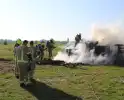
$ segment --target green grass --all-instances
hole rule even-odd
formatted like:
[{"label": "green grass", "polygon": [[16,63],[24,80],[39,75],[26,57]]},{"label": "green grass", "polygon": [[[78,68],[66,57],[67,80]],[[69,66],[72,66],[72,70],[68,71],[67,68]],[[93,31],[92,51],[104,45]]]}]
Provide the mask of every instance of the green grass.
[{"label": "green grass", "polygon": [[0,58],[11,59],[13,59],[13,50],[14,44],[5,45],[1,44],[0,45]]},{"label": "green grass", "polygon": [[[122,67],[108,66],[79,66],[75,69],[67,68],[63,66],[50,66],[46,65],[48,66],[37,66],[36,70],[35,71],[35,77],[37,80],[37,85],[29,88],[21,88],[20,89],[18,80],[16,79],[15,78],[13,73],[8,73],[0,74],[0,100],[77,100],[72,98],[78,97],[82,98],[84,100],[124,100],[124,68]],[[11,53],[7,50],[13,46],[9,44],[8,49],[5,45],[0,47],[5,49],[0,53],[1,57],[8,57],[12,58],[12,53]],[[8,51],[8,55],[7,56],[7,51]],[[55,53],[53,54],[56,54],[56,50]]]},{"label": "green grass", "polygon": [[18,82],[15,78],[12,73],[5,74],[1,74],[0,77],[0,100],[47,100],[53,100],[55,99],[50,99],[53,97],[57,98],[54,100],[61,100],[61,99],[58,99],[58,95],[61,98],[64,96],[62,95],[66,96],[67,100],[72,100],[74,99],[69,99],[73,96],[84,98],[84,100],[123,100],[124,96],[124,69],[119,67],[103,67],[105,66],[97,67],[85,67],[87,66],[80,67],[76,68],[78,69],[73,69],[57,66],[58,67],[48,66],[38,66],[35,73],[35,77],[37,80],[38,81],[36,86],[31,88],[26,89],[20,88]]}]

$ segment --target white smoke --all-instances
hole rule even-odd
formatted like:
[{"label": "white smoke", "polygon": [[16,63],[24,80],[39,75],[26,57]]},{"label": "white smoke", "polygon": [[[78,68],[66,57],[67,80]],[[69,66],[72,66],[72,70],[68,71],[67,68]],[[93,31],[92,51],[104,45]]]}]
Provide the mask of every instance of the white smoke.
[{"label": "white smoke", "polygon": [[95,40],[99,41],[100,44],[105,45],[110,44],[108,45],[119,44],[124,44],[124,28],[120,27],[123,25],[119,24],[120,25],[116,24],[114,25],[108,25],[101,27],[101,25],[94,25],[92,28],[92,32],[91,30],[92,34],[92,39]]},{"label": "white smoke", "polygon": [[[75,42],[71,42],[66,45],[62,51],[58,52],[58,53],[54,58],[53,60],[61,60],[66,62],[69,63],[69,62],[74,63],[82,63],[99,64],[108,64],[112,63],[113,57],[117,51],[117,48],[114,46],[112,45],[119,44],[124,44],[124,30],[120,27],[122,26],[112,26],[108,25],[110,26],[99,27],[101,26],[97,27],[99,26],[94,26],[92,29],[92,40],[98,41],[100,45],[109,45],[110,47],[111,55],[107,56],[109,55],[100,55],[96,57],[94,54],[94,49],[93,49],[90,51],[88,51],[88,49],[86,45],[87,40],[86,42],[84,41],[80,41],[82,42],[78,43],[76,47],[74,47]],[[69,57],[66,51],[66,49],[68,49],[68,48],[72,49],[72,55],[70,56]]]}]

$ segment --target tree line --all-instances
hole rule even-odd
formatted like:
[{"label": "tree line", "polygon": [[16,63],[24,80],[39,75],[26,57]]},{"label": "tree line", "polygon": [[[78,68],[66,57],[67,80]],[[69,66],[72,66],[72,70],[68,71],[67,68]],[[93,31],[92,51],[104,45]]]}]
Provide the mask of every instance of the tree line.
[{"label": "tree line", "polygon": [[[5,39],[0,39],[0,44],[2,44],[7,45],[11,43],[15,43],[17,41]],[[66,41],[55,41],[54,39],[55,43],[60,44],[66,44],[68,42]],[[38,43],[38,41],[35,41],[35,43]]]}]

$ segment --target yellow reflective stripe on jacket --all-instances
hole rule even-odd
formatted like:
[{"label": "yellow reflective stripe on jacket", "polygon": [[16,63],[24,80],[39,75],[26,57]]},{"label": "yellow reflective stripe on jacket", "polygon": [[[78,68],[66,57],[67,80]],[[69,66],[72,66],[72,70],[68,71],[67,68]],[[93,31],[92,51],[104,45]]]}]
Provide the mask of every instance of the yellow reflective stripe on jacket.
[{"label": "yellow reflective stripe on jacket", "polygon": [[23,61],[23,48],[21,51],[21,61]]},{"label": "yellow reflective stripe on jacket", "polygon": [[32,56],[32,60],[35,60],[37,58],[35,57],[34,56],[34,55],[36,51],[35,49],[37,48],[33,47],[35,46],[31,47],[30,48]]},{"label": "yellow reflective stripe on jacket", "polygon": [[24,55],[23,56],[24,52],[23,54],[23,48],[21,51],[21,60],[18,60],[18,62],[28,63],[28,61],[26,61],[23,59]]},{"label": "yellow reflective stripe on jacket", "polygon": [[31,48],[32,57],[32,61],[34,59],[34,55],[33,57],[34,53],[34,47]]},{"label": "yellow reflective stripe on jacket", "polygon": [[28,61],[20,60],[17,61],[19,62],[28,63]]}]

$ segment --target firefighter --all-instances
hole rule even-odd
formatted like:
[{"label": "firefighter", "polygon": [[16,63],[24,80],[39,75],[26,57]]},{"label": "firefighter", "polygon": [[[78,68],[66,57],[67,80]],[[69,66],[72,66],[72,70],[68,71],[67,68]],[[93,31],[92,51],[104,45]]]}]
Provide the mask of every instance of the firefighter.
[{"label": "firefighter", "polygon": [[40,41],[40,44],[37,45],[37,56],[38,54],[37,59],[39,59],[39,61],[43,60],[44,58],[44,52],[46,49],[45,42],[44,41]]},{"label": "firefighter", "polygon": [[30,84],[32,82],[28,81],[28,70],[29,60],[28,62],[29,59],[27,55],[30,51],[28,45],[27,47],[28,41],[26,40],[24,40],[22,46],[20,46],[17,48],[16,49],[16,55],[18,59],[17,58],[17,62],[19,67],[19,76],[20,86],[26,86]]},{"label": "firefighter", "polygon": [[53,39],[51,39],[51,40],[47,42],[47,47],[49,55],[49,59],[51,59],[53,55],[52,54],[53,49],[55,48]]},{"label": "firefighter", "polygon": [[40,56],[40,60],[43,60],[44,56],[44,51],[45,45],[43,39],[41,42],[41,46],[40,50],[41,54]]},{"label": "firefighter", "polygon": [[41,44],[41,50],[40,48],[41,54],[41,60],[45,59],[44,58],[44,52],[47,48],[46,49],[45,41],[42,41]]},{"label": "firefighter", "polygon": [[46,50],[45,45],[42,45],[42,47],[40,51],[41,53],[41,60],[45,59],[44,58],[44,51]]},{"label": "firefighter", "polygon": [[37,44],[39,45],[36,45],[37,51],[36,50],[37,61],[39,62],[41,59],[41,48],[42,48],[41,44]]},{"label": "firefighter", "polygon": [[49,53],[50,41],[46,41],[46,46],[48,54],[49,56]]},{"label": "firefighter", "polygon": [[33,77],[35,68],[36,66],[36,53],[37,49],[35,45],[34,47],[34,42],[32,40],[30,43],[30,51],[32,55],[32,57],[31,70],[29,72],[29,79],[32,83],[33,82],[35,81]]},{"label": "firefighter", "polygon": [[15,76],[18,80],[19,76],[19,68],[17,62],[17,56],[15,55],[16,51],[15,51],[17,47],[19,47],[20,46],[22,42],[21,39],[18,39],[16,42],[16,43],[14,47],[14,54],[15,66],[15,71],[14,69],[15,73]]},{"label": "firefighter", "polygon": [[21,39],[18,39],[15,44],[14,47],[14,51],[13,51],[15,55],[15,48],[21,45],[22,43]]},{"label": "firefighter", "polygon": [[18,47],[22,42],[21,39],[17,39],[16,43],[15,43],[14,47]]}]

